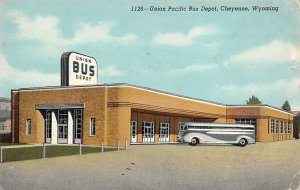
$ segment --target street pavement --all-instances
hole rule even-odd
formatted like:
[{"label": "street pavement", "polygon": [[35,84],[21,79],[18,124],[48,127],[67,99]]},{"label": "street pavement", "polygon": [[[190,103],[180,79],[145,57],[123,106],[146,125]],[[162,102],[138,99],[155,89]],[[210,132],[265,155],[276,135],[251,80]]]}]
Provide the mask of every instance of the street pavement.
[{"label": "street pavement", "polygon": [[66,190],[80,189],[99,190],[126,189],[130,190],[151,189],[178,189],[228,190],[300,190],[300,140],[290,140],[279,142],[261,142],[243,147],[228,145],[200,145],[193,147],[183,144],[161,145],[138,145],[130,146],[128,150],[72,156],[13,162],[0,163],[0,189],[9,190],[62,189]]}]

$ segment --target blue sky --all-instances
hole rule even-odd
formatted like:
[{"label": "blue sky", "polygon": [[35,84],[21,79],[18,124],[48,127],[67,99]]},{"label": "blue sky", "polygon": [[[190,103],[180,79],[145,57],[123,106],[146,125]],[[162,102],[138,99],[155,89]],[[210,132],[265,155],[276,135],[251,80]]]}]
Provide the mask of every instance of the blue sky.
[{"label": "blue sky", "polygon": [[[300,55],[299,4],[294,0],[278,1],[244,0],[218,1],[214,0],[180,1],[152,1],[131,0],[127,1],[117,0],[110,1],[78,0],[43,1],[39,0],[2,0],[0,4],[0,66],[1,70],[0,81],[0,96],[10,97],[10,89],[28,87],[60,85],[60,57],[63,52],[74,51],[93,56],[97,59],[99,67],[98,83],[108,83],[121,82],[139,85],[192,97],[228,104],[244,104],[250,95],[255,95],[265,103],[280,108],[285,100],[289,101],[293,110],[300,110]],[[172,6],[217,7],[219,12],[152,12],[148,11],[138,12],[132,12],[130,7],[139,5],[146,7],[153,6],[167,7]],[[244,6],[248,7],[257,6],[279,7],[278,12],[272,11],[257,12],[253,11],[245,12],[220,12],[220,6]]]}]

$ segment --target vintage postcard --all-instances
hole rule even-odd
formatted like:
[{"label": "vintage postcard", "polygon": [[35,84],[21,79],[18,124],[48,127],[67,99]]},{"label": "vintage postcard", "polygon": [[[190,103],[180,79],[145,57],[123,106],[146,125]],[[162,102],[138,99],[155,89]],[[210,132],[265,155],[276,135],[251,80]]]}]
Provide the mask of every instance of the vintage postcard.
[{"label": "vintage postcard", "polygon": [[148,0],[100,0],[1,0],[0,6],[0,190],[81,189],[95,190],[168,189],[239,190],[300,190],[300,144],[299,137],[300,113],[300,2],[296,0]]}]

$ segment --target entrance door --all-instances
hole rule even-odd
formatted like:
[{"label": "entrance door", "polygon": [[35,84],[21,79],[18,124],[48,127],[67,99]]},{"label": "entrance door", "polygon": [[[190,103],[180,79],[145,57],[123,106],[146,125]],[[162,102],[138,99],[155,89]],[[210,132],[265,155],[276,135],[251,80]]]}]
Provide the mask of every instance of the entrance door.
[{"label": "entrance door", "polygon": [[149,143],[154,142],[154,122],[143,122],[143,142]]},{"label": "entrance door", "polygon": [[82,114],[83,110],[81,109],[75,109],[74,112],[75,121],[74,124],[74,143],[81,143],[82,135],[82,128],[83,116],[83,112]]},{"label": "entrance door", "polygon": [[68,111],[66,110],[59,110],[58,113],[58,143],[64,143],[62,144],[68,143]]},{"label": "entrance door", "polygon": [[131,143],[136,143],[137,141],[137,122],[135,121],[131,121]]},{"label": "entrance door", "polygon": [[45,123],[45,142],[47,143],[51,143],[52,133],[52,111],[50,110],[46,110]]},{"label": "entrance door", "polygon": [[159,141],[162,142],[169,142],[169,123],[161,123],[160,126],[160,130]]}]

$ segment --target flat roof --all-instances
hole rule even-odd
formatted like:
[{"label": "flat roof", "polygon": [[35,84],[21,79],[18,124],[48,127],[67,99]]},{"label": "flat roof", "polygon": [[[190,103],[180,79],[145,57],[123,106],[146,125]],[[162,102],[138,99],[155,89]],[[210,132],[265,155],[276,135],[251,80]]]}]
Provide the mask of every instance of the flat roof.
[{"label": "flat roof", "polygon": [[294,115],[296,115],[292,112],[286,111],[276,107],[265,104],[248,105],[247,104],[243,105],[243,104],[241,105],[226,105],[228,109],[229,108],[240,108],[255,107],[264,107],[275,110],[282,112],[287,113]]},{"label": "flat roof", "polygon": [[104,84],[88,85],[84,85],[64,86],[54,86],[36,87],[24,88],[16,89],[12,89],[12,91],[30,91],[51,90],[59,90],[63,89],[82,88],[88,88],[109,87],[128,87],[140,89],[145,90],[152,92],[170,96],[181,98],[189,100],[196,101],[203,103],[210,104],[223,107],[230,108],[254,107],[264,107],[268,108],[282,112],[294,115],[292,112],[289,112],[276,107],[271,106],[266,104],[248,105],[228,105],[216,102],[186,96],[174,93],[172,93],[155,89],[147,87],[125,83],[113,83],[107,84],[109,83],[102,83]]},{"label": "flat roof", "polygon": [[63,89],[82,88],[89,88],[108,87],[129,87],[144,90],[152,92],[161,94],[189,100],[197,101],[202,103],[211,104],[218,106],[226,107],[226,105],[224,104],[219,103],[211,101],[209,101],[197,98],[194,98],[173,93],[168,92],[146,87],[124,83],[113,83],[109,84],[103,83],[105,84],[90,85],[86,85],[80,86],[82,85],[70,86],[54,86],[38,87],[24,88],[16,89],[12,89],[12,91],[31,91],[50,90],[59,90]]}]

